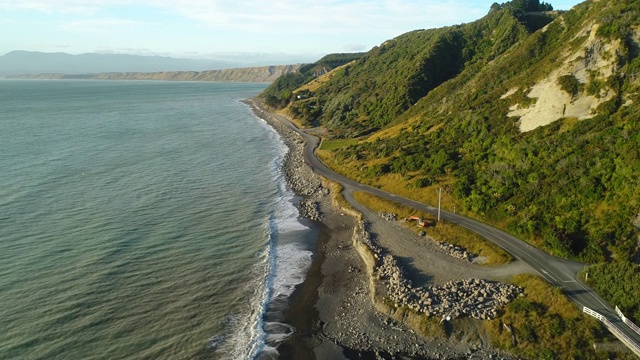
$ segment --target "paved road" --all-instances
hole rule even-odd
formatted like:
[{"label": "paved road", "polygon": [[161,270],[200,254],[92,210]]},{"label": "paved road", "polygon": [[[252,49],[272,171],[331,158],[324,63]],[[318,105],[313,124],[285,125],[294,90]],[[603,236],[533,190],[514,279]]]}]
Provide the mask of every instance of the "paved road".
[{"label": "paved road", "polygon": [[[601,314],[618,328],[640,348],[640,336],[623,323],[615,312],[614,308],[594,291],[588,287],[578,278],[577,273],[584,268],[585,264],[553,256],[505,232],[475,220],[445,211],[441,211],[441,219],[460,225],[499,245],[515,257],[527,263],[538,272],[540,276],[553,285],[562,288],[565,294],[582,308],[585,306]],[[315,155],[315,150],[319,143],[318,137],[309,134],[299,129],[284,117],[275,114],[275,116],[290,128],[303,136],[306,141],[303,155],[306,162],[310,164],[317,173],[344,186],[345,191],[366,191],[382,198],[408,206],[418,210],[437,215],[437,208],[359,183],[334,172],[324,165]]]}]

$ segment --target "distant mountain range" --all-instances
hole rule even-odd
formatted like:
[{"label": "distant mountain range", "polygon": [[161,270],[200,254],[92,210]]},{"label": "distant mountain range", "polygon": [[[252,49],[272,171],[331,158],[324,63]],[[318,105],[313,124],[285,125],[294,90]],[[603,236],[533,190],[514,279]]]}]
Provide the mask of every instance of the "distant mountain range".
[{"label": "distant mountain range", "polygon": [[271,83],[284,74],[297,73],[301,67],[300,63],[295,65],[288,65],[249,67],[216,70],[196,71],[171,71],[149,72],[108,72],[88,74],[67,74],[55,73],[33,74],[7,75],[7,78],[20,79],[72,79],[95,80],[152,80],[175,81],[206,81],[229,82],[250,82]]},{"label": "distant mountain range", "polygon": [[290,59],[279,59],[273,56],[261,58],[257,55],[250,59],[250,63],[237,61],[192,59],[183,59],[160,56],[147,56],[120,54],[104,54],[88,53],[77,55],[59,52],[55,53],[34,52],[18,50],[10,52],[0,57],[0,77],[15,75],[52,74],[90,74],[114,72],[154,72],[177,71],[200,71],[225,69],[254,66],[274,65],[268,61],[285,61],[275,65],[295,63]]}]

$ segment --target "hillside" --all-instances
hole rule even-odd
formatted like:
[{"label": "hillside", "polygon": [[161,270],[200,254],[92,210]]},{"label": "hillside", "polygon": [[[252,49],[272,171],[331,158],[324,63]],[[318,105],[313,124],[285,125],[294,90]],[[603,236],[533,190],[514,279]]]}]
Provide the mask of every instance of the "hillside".
[{"label": "hillside", "polygon": [[[612,1],[587,1],[564,13],[544,11],[539,5],[523,9],[522,3],[537,5],[535,1],[518,1],[492,6],[488,14],[475,22],[438,29],[416,30],[385,42],[354,61],[332,71],[313,91],[277,82],[264,94],[282,94],[272,104],[297,117],[301,124],[326,127],[329,131],[320,152],[329,166],[351,178],[434,205],[438,188],[444,188],[444,206],[496,225],[552,253],[590,263],[625,264],[638,258],[638,232],[640,213],[640,124],[636,117],[640,110],[640,2],[630,0]],[[637,300],[625,301],[624,309],[640,319],[640,305]],[[620,300],[632,290],[616,283],[608,286],[621,290],[608,298]]]},{"label": "hillside", "polygon": [[9,78],[20,79],[82,79],[105,80],[153,80],[176,81],[207,81],[230,82],[261,82],[270,83],[274,81],[279,77],[286,74],[294,73],[298,73],[301,65],[281,65],[275,66],[251,67],[230,69],[199,71],[175,71],[153,72],[114,72],[91,74],[70,75],[66,74],[47,74],[25,75],[9,76]]}]

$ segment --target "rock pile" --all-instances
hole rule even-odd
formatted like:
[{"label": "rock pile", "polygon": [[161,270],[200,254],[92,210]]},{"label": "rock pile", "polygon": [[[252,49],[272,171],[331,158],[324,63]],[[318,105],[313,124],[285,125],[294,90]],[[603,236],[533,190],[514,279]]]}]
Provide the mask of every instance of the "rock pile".
[{"label": "rock pile", "polygon": [[367,225],[365,221],[361,221],[356,228],[357,232],[357,236],[369,249],[373,254],[374,258],[379,262],[383,255],[383,250],[381,247],[374,243],[368,230],[367,229]]},{"label": "rock pile", "polygon": [[305,163],[303,155],[304,142],[300,135],[290,129],[285,125],[272,119],[269,115],[254,108],[257,114],[262,117],[278,132],[288,149],[287,153],[283,159],[282,168],[283,174],[286,181],[295,193],[304,197],[299,204],[300,215],[307,218],[318,221],[322,220],[322,216],[318,208],[318,199],[328,193],[328,190],[323,187],[321,179],[311,169],[309,165]]},{"label": "rock pile", "polygon": [[318,204],[316,200],[309,198],[305,198],[300,201],[299,206],[299,211],[301,216],[312,220],[321,221],[323,217],[318,208]]},{"label": "rock pile", "polygon": [[397,221],[397,214],[393,213],[379,212],[378,215],[384,219],[388,221]]},{"label": "rock pile", "polygon": [[394,256],[385,253],[382,248],[374,243],[366,230],[365,223],[360,223],[360,237],[372,252],[377,262],[375,270],[376,277],[386,285],[386,298],[391,301],[396,308],[405,307],[428,316],[441,316],[448,320],[466,316],[481,319],[491,319],[497,317],[498,309],[514,299],[523,292],[523,289],[515,285],[477,279],[471,279],[452,281],[444,284],[425,287],[414,288]]},{"label": "rock pile", "polygon": [[302,154],[304,143],[296,133],[288,129],[288,133],[280,132],[285,143],[290,148],[284,158],[283,165],[283,171],[286,181],[297,194],[312,198],[320,197],[326,194],[328,191],[322,187],[322,183],[319,177],[315,175],[311,169],[304,161]]},{"label": "rock pile", "polygon": [[468,252],[465,248],[444,242],[436,242],[439,247],[443,250],[449,255],[455,258],[461,259],[470,262],[478,255]]}]

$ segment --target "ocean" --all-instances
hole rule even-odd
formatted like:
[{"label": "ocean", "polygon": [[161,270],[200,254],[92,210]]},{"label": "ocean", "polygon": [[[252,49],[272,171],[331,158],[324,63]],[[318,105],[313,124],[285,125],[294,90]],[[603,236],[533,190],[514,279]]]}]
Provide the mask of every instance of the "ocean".
[{"label": "ocean", "polygon": [[257,95],[266,84],[187,82],[2,80],[0,90],[0,359],[252,359],[276,354],[273,346],[288,330],[265,322],[265,312],[273,298],[286,298],[303,279],[311,258],[315,231],[310,223],[299,218],[295,205],[299,199],[289,189],[279,168],[287,149],[276,133],[239,100]]}]

